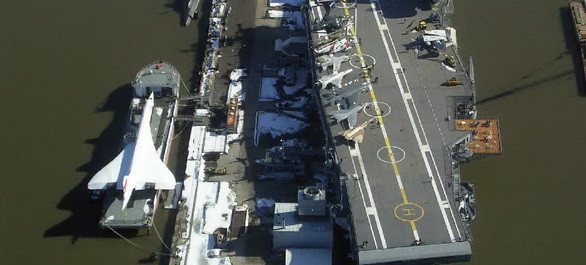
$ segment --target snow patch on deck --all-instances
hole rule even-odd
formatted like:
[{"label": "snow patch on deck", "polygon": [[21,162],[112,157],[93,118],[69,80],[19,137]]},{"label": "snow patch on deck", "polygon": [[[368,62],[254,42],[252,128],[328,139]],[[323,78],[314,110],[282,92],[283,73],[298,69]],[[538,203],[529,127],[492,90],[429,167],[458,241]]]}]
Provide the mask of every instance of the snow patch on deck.
[{"label": "snow patch on deck", "polygon": [[[255,137],[254,135],[255,145],[258,146],[259,136],[266,134],[270,134],[273,139],[277,139],[286,134],[293,134],[307,128],[308,124],[303,121],[305,117],[302,112],[294,111],[286,111],[279,113],[260,111],[256,113]],[[293,117],[298,117],[298,119]]]},{"label": "snow patch on deck", "polygon": [[279,99],[280,97],[276,89],[276,85],[279,78],[277,77],[265,77],[261,79],[261,88],[260,90],[259,101],[271,101]]},{"label": "snow patch on deck", "polygon": [[192,264],[217,265],[231,265],[229,257],[220,257],[221,250],[216,247],[214,231],[221,228],[229,229],[232,212],[235,202],[236,196],[227,182],[205,182],[204,163],[204,140],[207,133],[205,126],[193,126],[190,136],[186,169],[186,178],[183,183],[182,202],[187,208],[184,221],[187,223],[185,232],[178,236],[186,242],[176,246],[174,251],[182,265]]},{"label": "snow patch on deck", "polygon": [[295,84],[292,86],[284,86],[283,88],[286,94],[291,95],[295,93],[296,93],[302,89],[306,88],[308,84],[309,70],[305,68],[298,68],[300,69],[296,69],[296,77]]}]

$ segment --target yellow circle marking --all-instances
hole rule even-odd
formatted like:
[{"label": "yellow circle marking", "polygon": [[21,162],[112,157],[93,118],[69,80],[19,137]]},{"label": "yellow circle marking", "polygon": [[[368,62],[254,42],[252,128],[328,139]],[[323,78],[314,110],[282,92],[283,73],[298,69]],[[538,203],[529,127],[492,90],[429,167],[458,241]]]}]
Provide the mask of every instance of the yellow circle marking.
[{"label": "yellow circle marking", "polygon": [[424,209],[419,205],[414,203],[406,202],[408,203],[404,203],[397,205],[394,209],[394,213],[396,217],[400,220],[407,222],[414,222],[420,220],[424,215]]}]

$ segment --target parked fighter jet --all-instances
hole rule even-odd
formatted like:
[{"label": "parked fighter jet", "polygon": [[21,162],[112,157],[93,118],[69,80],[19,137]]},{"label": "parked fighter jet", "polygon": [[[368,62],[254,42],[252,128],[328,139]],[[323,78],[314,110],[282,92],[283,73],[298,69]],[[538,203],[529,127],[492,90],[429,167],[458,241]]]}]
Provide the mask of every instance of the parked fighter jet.
[{"label": "parked fighter jet", "polygon": [[136,141],[128,144],[118,156],[98,172],[94,176],[88,183],[88,189],[95,190],[106,189],[110,183],[117,183],[117,189],[123,191],[123,198],[122,211],[126,208],[134,190],[142,190],[153,184],[155,189],[160,190],[164,189],[169,190],[175,189],[176,182],[174,176],[161,159],[154,146],[150,123],[154,102],[153,94],[152,93],[145,103]]},{"label": "parked fighter jet", "polygon": [[315,48],[314,47],[314,52],[319,55],[320,54],[329,54],[338,52],[345,51],[351,48],[352,46],[349,41],[345,38],[340,38],[342,39],[335,40],[319,46]]},{"label": "parked fighter jet", "polygon": [[320,66],[322,70],[326,70],[331,65],[333,69],[333,73],[337,73],[340,68],[342,63],[349,60],[351,58],[348,56],[340,56],[336,57],[330,54],[331,55],[323,55],[316,58],[317,60],[318,65]]},{"label": "parked fighter jet", "polygon": [[333,94],[324,94],[325,98],[327,99],[323,105],[331,105],[340,100],[347,99],[348,104],[353,105],[359,102],[359,96],[361,92],[368,90],[368,87],[366,83],[355,85],[351,85],[335,90]]},{"label": "parked fighter jet", "polygon": [[336,120],[337,123],[341,122],[342,120],[347,119],[348,124],[350,128],[352,128],[356,125],[357,121],[357,114],[363,106],[359,104],[349,109],[332,111],[328,113],[329,117]]},{"label": "parked fighter jet", "polygon": [[355,82],[353,83],[348,85],[340,88],[333,88],[332,91],[335,95],[341,95],[346,93],[349,91],[353,91],[360,90],[360,92],[363,92],[368,90],[369,88],[367,83],[359,83]]},{"label": "parked fighter jet", "polygon": [[319,78],[318,82],[321,83],[322,88],[326,88],[329,84],[333,84],[338,87],[341,87],[342,78],[349,73],[353,71],[352,67],[342,72],[329,75],[321,76],[323,77]]}]

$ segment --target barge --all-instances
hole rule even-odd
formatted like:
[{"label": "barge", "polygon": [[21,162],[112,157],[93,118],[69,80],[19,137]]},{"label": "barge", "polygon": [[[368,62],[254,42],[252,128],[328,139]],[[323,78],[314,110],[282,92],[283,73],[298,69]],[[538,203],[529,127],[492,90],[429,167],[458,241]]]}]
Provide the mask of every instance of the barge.
[{"label": "barge", "polygon": [[108,164],[93,176],[88,185],[88,189],[93,190],[95,196],[104,197],[103,213],[99,223],[102,228],[117,229],[148,229],[152,226],[160,195],[163,191],[175,189],[176,181],[174,176],[166,166],[174,132],[173,118],[177,113],[177,102],[180,84],[180,76],[177,70],[171,65],[163,61],[159,61],[148,65],[139,71],[132,83],[133,93],[122,139],[121,152]]},{"label": "barge", "polygon": [[572,23],[574,27],[576,38],[577,43],[579,47],[582,62],[582,66],[585,77],[586,75],[586,67],[585,69],[586,61],[586,55],[585,57],[586,49],[586,13],[584,8],[585,2],[570,2],[569,5],[572,18]]}]

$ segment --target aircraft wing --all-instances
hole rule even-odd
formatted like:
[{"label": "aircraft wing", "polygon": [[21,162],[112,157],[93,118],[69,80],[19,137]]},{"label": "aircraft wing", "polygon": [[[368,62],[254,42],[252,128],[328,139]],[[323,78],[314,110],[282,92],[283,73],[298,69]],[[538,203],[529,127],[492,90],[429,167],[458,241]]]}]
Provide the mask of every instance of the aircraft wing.
[{"label": "aircraft wing", "polygon": [[342,62],[343,61],[337,61],[332,64],[333,66],[333,73],[337,73],[339,70],[341,66]]},{"label": "aircraft wing", "polygon": [[155,183],[155,189],[174,189],[176,181],[174,176],[162,161],[159,154],[155,148],[152,137],[150,123],[153,107],[153,99],[152,93],[144,108],[143,115],[139,128],[134,155],[128,178],[132,179],[134,185],[134,189],[140,190],[145,188],[146,183]]},{"label": "aircraft wing", "polygon": [[338,87],[339,87],[343,86],[341,85],[342,81],[342,76],[338,77],[340,78],[336,78],[332,79],[330,83],[331,83]]},{"label": "aircraft wing", "polygon": [[330,112],[327,114],[331,117],[329,118],[335,119],[337,123],[338,123],[343,120],[347,118],[347,110],[337,110],[335,111]]},{"label": "aircraft wing", "polygon": [[339,88],[343,87],[342,86],[342,81],[343,77],[344,77],[348,74],[353,71],[353,68],[351,68],[337,74],[336,73],[336,77],[340,77],[339,78],[335,78],[330,82],[334,84]]},{"label": "aircraft wing", "polygon": [[333,111],[327,114],[331,117],[329,118],[335,119],[337,123],[341,122],[342,120],[347,119],[348,120],[348,124],[350,127],[354,127],[356,125],[357,121],[357,116],[358,110],[359,112],[362,107],[362,105],[357,105],[353,107],[354,108],[343,110],[339,110]]},{"label": "aircraft wing", "polygon": [[122,152],[103,168],[94,175],[88,184],[88,189],[93,190],[107,189],[108,184],[120,182],[129,171],[132,160],[135,147],[135,143],[133,142],[126,146]]},{"label": "aircraft wing", "polygon": [[348,124],[350,128],[352,128],[356,125],[357,121],[357,111],[352,111],[355,109],[351,109],[348,114],[347,119]]},{"label": "aircraft wing", "polygon": [[316,58],[319,65],[322,69],[323,70],[327,69],[327,66],[328,68],[330,64],[331,66],[331,56],[327,55],[323,55]]},{"label": "aircraft wing", "polygon": [[135,181],[135,190],[144,190],[147,183],[155,185],[155,189],[159,190],[163,189],[166,190],[175,189],[176,181],[174,176],[164,163],[163,163],[153,145],[152,152],[145,152],[134,154],[137,156],[133,163],[138,165],[133,167],[130,174],[136,176]]},{"label": "aircraft wing", "polygon": [[344,97],[348,100],[348,101],[350,105],[354,105],[358,103],[360,98],[359,99],[360,95],[359,90],[355,90],[355,91],[348,92],[350,93]]},{"label": "aircraft wing", "polygon": [[349,60],[349,57],[347,56],[340,56],[335,59],[332,64],[333,68],[333,73],[337,73],[338,72],[340,68],[342,63]]},{"label": "aircraft wing", "polygon": [[360,91],[361,90],[349,90],[339,95],[331,94],[327,94],[327,95],[324,101],[325,101],[325,105],[332,105],[336,103],[336,102],[345,98],[347,99],[350,105],[354,105],[359,101]]},{"label": "aircraft wing", "polygon": [[339,88],[334,88],[333,87],[332,92],[337,95],[341,95],[346,93],[349,91],[356,90],[360,88],[360,86],[361,85],[357,86],[353,83],[352,84]]}]

